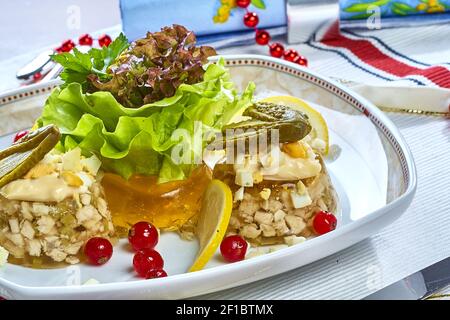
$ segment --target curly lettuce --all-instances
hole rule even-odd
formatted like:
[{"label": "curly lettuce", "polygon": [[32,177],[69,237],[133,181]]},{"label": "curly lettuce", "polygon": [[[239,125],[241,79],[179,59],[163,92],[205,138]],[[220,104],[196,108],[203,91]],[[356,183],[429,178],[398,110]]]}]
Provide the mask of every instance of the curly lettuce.
[{"label": "curly lettuce", "polygon": [[206,46],[196,46],[196,38],[193,32],[180,25],[165,27],[158,32],[148,32],[145,38],[134,41],[127,50],[123,51],[120,55],[108,69],[111,79],[105,79],[97,73],[93,73],[88,76],[88,80],[95,90],[108,91],[112,93],[120,103],[127,107],[138,108],[144,104],[151,103],[173,95],[178,87],[183,83],[194,84],[203,80],[204,72],[203,65],[208,62],[208,57],[216,55],[216,51],[212,47]]},{"label": "curly lettuce", "polygon": [[[46,102],[41,116],[37,123],[39,127],[54,123],[61,130],[62,138],[58,146],[63,152],[79,146],[85,155],[95,154],[101,159],[103,168],[107,171],[116,173],[127,179],[134,174],[145,175],[159,175],[159,183],[185,179],[198,164],[193,161],[189,163],[175,163],[172,156],[173,148],[182,144],[187,147],[188,156],[192,158],[199,155],[207,143],[211,133],[217,132],[232,119],[235,114],[241,112],[251,104],[255,84],[250,83],[241,95],[238,94],[222,59],[207,66],[202,81],[194,84],[181,84],[176,90],[173,96],[136,108],[128,108],[119,103],[111,92],[103,91],[84,93],[80,83],[70,83],[64,88],[56,88]],[[200,124],[203,131],[202,137],[196,137],[196,130]],[[180,129],[189,134],[179,135]]]},{"label": "curly lettuce", "polygon": [[72,83],[80,83],[84,92],[109,91],[123,106],[131,108],[139,108],[144,104],[149,104],[174,95],[177,88],[182,84],[194,84],[203,81],[204,72],[203,65],[207,63],[209,57],[217,54],[211,46],[196,46],[196,38],[193,32],[180,25],[174,25],[170,27],[163,27],[160,32],[147,33],[146,37],[135,41],[130,44],[125,36],[121,34],[108,46],[100,48],[91,48],[87,53],[82,53],[75,47],[72,52],[61,53],[53,55],[52,59],[62,65],[64,69],[60,76],[64,82],[62,88]]}]

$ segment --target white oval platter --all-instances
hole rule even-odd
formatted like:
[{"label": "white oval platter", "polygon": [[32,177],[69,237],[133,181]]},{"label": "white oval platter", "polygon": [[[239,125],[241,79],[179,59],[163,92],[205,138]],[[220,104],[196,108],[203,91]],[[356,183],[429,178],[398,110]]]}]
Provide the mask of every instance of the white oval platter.
[{"label": "white oval platter", "polygon": [[[132,270],[132,254],[124,240],[117,245],[112,260],[102,267],[79,265],[50,270],[35,270],[9,264],[0,269],[0,295],[7,299],[171,299],[191,297],[241,285],[279,274],[318,260],[354,244],[370,236],[399,217],[411,203],[416,187],[416,172],[411,154],[404,140],[395,126],[380,110],[363,98],[345,87],[310,70],[282,60],[264,56],[250,55],[223,56],[239,89],[243,88],[249,80],[256,83],[258,97],[287,94],[303,98],[318,108],[324,116],[329,126],[332,149],[331,155],[325,160],[340,200],[338,229],[327,234],[290,247],[264,248],[268,253],[233,264],[225,264],[217,254],[203,271],[186,273],[196,254],[198,244],[194,241],[183,241],[175,233],[163,233],[157,249],[165,259],[165,268],[170,277],[160,279],[142,280],[136,277]],[[15,132],[30,127],[39,114],[46,97],[58,82],[55,81],[9,92],[0,96],[0,149],[9,145]],[[97,279],[99,284],[83,285],[88,279]]]}]

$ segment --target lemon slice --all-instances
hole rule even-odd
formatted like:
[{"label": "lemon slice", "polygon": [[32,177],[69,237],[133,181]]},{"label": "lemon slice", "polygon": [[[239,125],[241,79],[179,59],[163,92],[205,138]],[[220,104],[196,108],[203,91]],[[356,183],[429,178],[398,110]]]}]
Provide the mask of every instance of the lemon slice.
[{"label": "lemon slice", "polygon": [[212,180],[207,187],[203,197],[202,206],[199,217],[197,227],[197,234],[200,245],[199,253],[189,272],[197,271],[201,270],[205,266],[215,253],[223,238],[227,229],[231,215],[232,209],[232,193],[228,185],[219,180]]},{"label": "lemon slice", "polygon": [[291,96],[271,96],[260,101],[267,102],[285,105],[294,109],[301,111],[307,115],[309,119],[311,125],[313,129],[310,135],[312,139],[319,138],[325,142],[325,146],[321,151],[324,155],[328,154],[329,146],[329,137],[328,128],[326,122],[321,114],[306,102],[298,98]]}]

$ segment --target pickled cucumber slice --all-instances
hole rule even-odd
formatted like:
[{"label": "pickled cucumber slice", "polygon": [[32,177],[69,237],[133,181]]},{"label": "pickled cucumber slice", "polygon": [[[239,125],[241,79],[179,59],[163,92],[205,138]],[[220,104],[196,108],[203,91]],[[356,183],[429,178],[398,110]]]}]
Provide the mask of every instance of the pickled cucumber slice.
[{"label": "pickled cucumber slice", "polygon": [[[214,141],[214,146],[216,148],[222,144],[224,148],[232,141],[237,142],[243,140],[247,143],[249,139],[257,137],[264,134],[271,139],[271,129],[278,129],[279,142],[282,143],[298,141],[308,135],[312,128],[309,122],[307,115],[299,111],[280,104],[265,102],[257,102],[244,111],[243,116],[250,117],[250,119],[241,122],[228,124],[224,129],[224,133],[228,129],[236,130],[234,136],[230,138]],[[237,133],[237,129],[242,129],[241,134]],[[225,133],[222,137],[226,137]]]},{"label": "pickled cucumber slice", "polygon": [[48,152],[54,148],[59,141],[60,137],[60,133],[57,127],[53,125],[49,125],[38,129],[29,133],[29,134],[8,148],[0,151],[0,188],[12,181],[20,178],[24,175],[40,161],[41,161]]}]

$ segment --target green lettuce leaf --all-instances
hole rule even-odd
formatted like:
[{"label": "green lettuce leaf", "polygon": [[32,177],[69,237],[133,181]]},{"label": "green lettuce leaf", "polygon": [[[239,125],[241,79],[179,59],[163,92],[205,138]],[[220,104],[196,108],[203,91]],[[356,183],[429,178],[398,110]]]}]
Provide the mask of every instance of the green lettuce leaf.
[{"label": "green lettuce leaf", "polygon": [[[59,127],[63,137],[58,147],[63,152],[79,146],[86,156],[96,154],[102,161],[103,168],[107,171],[116,173],[127,179],[134,174],[159,175],[159,182],[165,182],[185,179],[198,164],[203,149],[207,144],[210,134],[221,130],[237,113],[241,112],[251,104],[255,84],[250,84],[239,96],[222,59],[207,66],[203,81],[195,84],[181,84],[177,89],[174,96],[137,108],[127,108],[120,104],[110,92],[83,93],[81,83],[70,83],[64,88],[55,89],[45,104],[42,115],[38,120],[38,126],[53,124]],[[182,154],[191,161],[187,163],[178,163],[172,156],[172,152],[178,152],[180,148]]]}]

